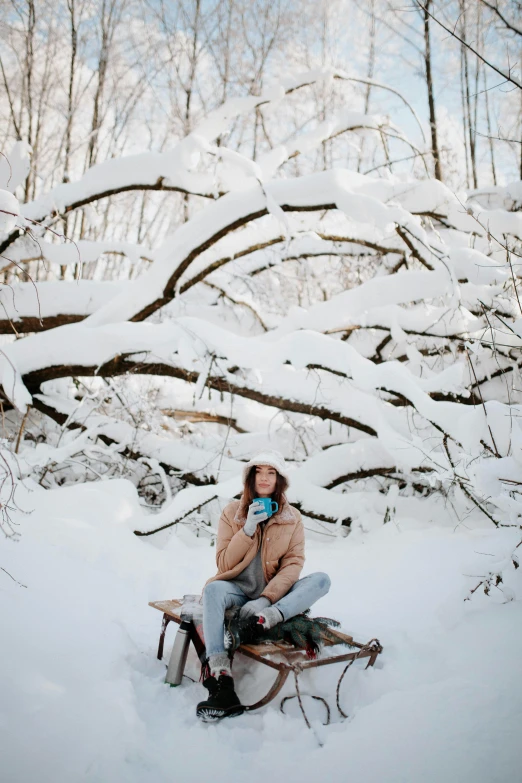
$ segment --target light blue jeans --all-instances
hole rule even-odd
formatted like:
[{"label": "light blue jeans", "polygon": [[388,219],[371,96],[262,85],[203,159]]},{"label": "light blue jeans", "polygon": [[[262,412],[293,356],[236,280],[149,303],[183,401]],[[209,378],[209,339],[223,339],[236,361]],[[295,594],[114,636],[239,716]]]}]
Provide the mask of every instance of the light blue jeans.
[{"label": "light blue jeans", "polygon": [[[226,610],[234,606],[242,606],[250,600],[241,589],[231,581],[223,580],[215,580],[205,587],[203,593],[203,628],[207,657],[224,652],[224,615]],[[327,574],[320,572],[315,572],[298,580],[283,598],[273,604],[281,613],[285,621],[310,608],[315,602],[328,593],[331,582]]]}]

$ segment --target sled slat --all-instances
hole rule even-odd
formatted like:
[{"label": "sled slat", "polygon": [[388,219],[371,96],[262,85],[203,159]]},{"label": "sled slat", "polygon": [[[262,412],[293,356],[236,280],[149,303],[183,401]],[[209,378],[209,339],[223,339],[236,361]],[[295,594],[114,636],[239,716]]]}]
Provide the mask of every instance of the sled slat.
[{"label": "sled slat", "polygon": [[174,620],[179,623],[181,622],[180,613],[182,605],[182,601],[175,599],[161,601],[149,602],[149,606],[150,606],[159,610],[170,616]]},{"label": "sled slat", "polygon": [[258,656],[269,655],[267,654],[284,653],[292,649],[290,646],[284,646],[277,643],[272,643],[253,644],[244,644],[240,645],[241,649],[248,649],[252,653],[254,653]]},{"label": "sled slat", "polygon": [[[330,628],[329,631],[332,635],[337,637],[340,642],[344,642],[350,644],[354,644],[353,637],[340,631],[336,628]],[[331,645],[335,643],[330,640],[325,638],[324,641],[325,645]]]}]

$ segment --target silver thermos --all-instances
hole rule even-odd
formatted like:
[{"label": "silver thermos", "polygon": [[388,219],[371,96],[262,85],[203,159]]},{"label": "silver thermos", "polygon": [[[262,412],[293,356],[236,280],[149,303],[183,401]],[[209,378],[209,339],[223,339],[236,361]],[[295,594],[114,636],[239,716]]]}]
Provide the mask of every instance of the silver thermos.
[{"label": "silver thermos", "polygon": [[190,644],[190,636],[191,622],[182,621],[176,634],[173,647],[170,658],[165,681],[172,686],[177,686],[181,683]]}]

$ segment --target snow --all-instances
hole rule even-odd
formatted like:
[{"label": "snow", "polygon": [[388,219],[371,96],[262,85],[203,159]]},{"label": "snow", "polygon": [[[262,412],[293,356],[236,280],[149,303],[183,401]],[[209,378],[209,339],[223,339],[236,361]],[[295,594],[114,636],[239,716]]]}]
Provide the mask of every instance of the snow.
[{"label": "snow", "polygon": [[[194,705],[205,695],[202,686],[187,679],[176,690],[164,685],[165,665],[154,658],[162,618],[146,602],[200,591],[207,577],[214,573],[214,547],[178,525],[162,543],[135,537],[131,531],[142,514],[134,488],[123,479],[46,491],[35,485],[18,500],[32,514],[19,516],[23,534],[19,544],[3,543],[1,564],[24,588],[0,570],[0,612],[5,641],[0,652],[2,775],[9,783],[118,780],[135,783],[213,779],[218,783],[243,777],[246,763],[251,781],[299,779],[305,783],[337,776],[344,759],[349,765],[350,777],[392,783],[459,781],[498,783],[517,778],[522,758],[518,734],[522,701],[519,680],[519,652],[522,641],[521,601],[504,604],[501,591],[463,601],[486,565],[500,562],[517,542],[515,532],[445,528],[400,518],[374,531],[331,541],[308,536],[305,571],[326,570],[332,578],[332,591],[316,605],[316,613],[337,617],[346,631],[363,642],[377,635],[385,650],[373,670],[356,663],[346,675],[341,690],[341,705],[350,718],[343,722],[335,709],[335,686],[344,666],[340,664],[317,669],[300,677],[302,691],[329,699],[333,724],[323,727],[324,707],[304,695],[305,708],[312,720],[313,733],[306,728],[295,702],[286,703],[286,716],[279,713],[279,698],[261,710],[215,726],[198,723]],[[266,691],[274,675],[238,655],[234,668],[239,695],[247,703]],[[506,575],[506,588],[520,591],[520,574],[513,569]],[[197,681],[198,668],[192,652],[186,672]],[[166,657],[173,640],[172,626],[167,634]],[[294,692],[289,679],[280,697]]]},{"label": "snow", "polygon": [[34,283],[19,283],[0,290],[0,314],[14,322],[25,317],[34,317],[43,318],[61,315],[71,315],[86,316],[95,311],[123,290],[129,282],[80,280],[75,282],[71,281],[45,281]]},{"label": "snow", "polygon": [[503,186],[492,186],[474,190],[469,193],[469,200],[476,202],[483,207],[498,208],[502,208],[508,211],[515,211],[520,208],[522,201],[522,181],[518,180]]},{"label": "snow", "polygon": [[[373,241],[387,237],[397,224],[406,227],[418,242],[426,244],[426,237],[417,220],[400,205],[383,201],[390,196],[389,189],[379,180],[339,169],[286,180],[271,181],[263,185],[255,184],[239,192],[232,192],[205,208],[177,230],[173,237],[168,237],[155,255],[153,264],[140,281],[88,319],[93,325],[111,321],[127,320],[156,300],[162,297],[166,287],[174,284],[177,292],[195,270],[194,262],[198,257],[201,248],[206,248],[218,242],[231,225],[239,225],[253,215],[264,214],[268,211],[266,200],[269,195],[271,213],[284,205],[297,209],[335,204],[348,217],[348,225],[353,231],[370,230]],[[454,286],[454,279],[448,269],[431,254],[430,265],[440,267],[440,274],[447,282],[439,294],[446,292],[448,284]],[[439,187],[435,186],[430,190],[432,206],[435,210],[440,203]],[[419,188],[418,184],[409,189],[408,196]],[[373,195],[367,195],[365,191],[370,186]],[[428,203],[425,193],[423,210]]]},{"label": "snow", "polygon": [[[416,377],[399,363],[388,362],[377,366],[360,355],[352,346],[332,341],[324,335],[302,331],[284,336],[276,342],[270,334],[267,339],[240,337],[199,319],[179,317],[176,322],[157,325],[146,323],[124,323],[93,328],[85,324],[75,324],[35,335],[30,339],[6,346],[1,363],[5,388],[12,389],[12,397],[21,406],[27,394],[20,377],[30,372],[48,366],[77,364],[77,344],[82,343],[82,363],[83,367],[98,366],[120,354],[144,354],[143,361],[158,360],[190,370],[199,369],[202,389],[210,366],[210,357],[216,356],[230,363],[265,371],[264,391],[286,396],[300,383],[309,388],[309,399],[329,401],[348,415],[357,418],[354,396],[367,397],[359,392],[385,386],[402,392],[414,401],[419,411],[441,424],[446,424],[453,419],[452,410],[459,407],[451,403],[434,403],[422,389],[460,390],[463,365],[456,365],[425,381]],[[355,388],[348,406],[339,394],[331,394],[327,386],[340,389],[342,382],[330,377],[318,393],[314,379],[309,379],[306,367],[318,365],[353,377]],[[376,412],[379,405],[378,398],[366,399],[361,407]],[[370,421],[367,412],[361,419]]]},{"label": "snow", "polygon": [[259,166],[263,172],[264,178],[269,179],[273,177],[283,162],[300,154],[309,152],[315,149],[325,140],[351,129],[355,130],[364,129],[377,131],[385,127],[390,128],[389,122],[384,116],[366,115],[349,109],[345,109],[334,118],[321,122],[311,131],[299,135],[299,139],[274,148],[260,157]]},{"label": "snow", "polygon": [[0,157],[0,187],[14,194],[15,189],[26,179],[30,169],[30,155],[32,151],[30,145],[25,141],[16,141],[8,155],[2,154]]},{"label": "snow", "polygon": [[13,230],[16,225],[18,216],[20,211],[20,207],[18,201],[14,195],[8,191],[0,189],[0,238],[3,232],[8,233]]},{"label": "snow", "polygon": [[[97,241],[79,240],[74,242],[66,241],[57,245],[43,240],[38,243],[38,249],[44,261],[62,266],[90,263],[97,261],[103,253],[117,253],[125,256],[131,264],[138,264],[141,258],[152,259],[153,252],[150,248],[126,242],[110,241]],[[10,256],[15,260],[21,261],[35,254],[34,242],[22,248]]]},{"label": "snow", "polygon": [[[407,227],[417,240],[425,243],[426,239],[415,218],[397,203],[384,203],[392,194],[400,202],[401,188],[386,186],[385,181],[338,169],[288,180],[271,181],[262,186],[255,184],[242,191],[230,193],[196,214],[193,219],[179,228],[174,237],[168,237],[154,256],[154,261],[146,275],[135,285],[129,287],[126,293],[104,307],[89,319],[92,324],[128,319],[163,295],[165,288],[175,280],[177,291],[185,281],[188,271],[194,272],[193,260],[198,258],[199,249],[216,243],[227,231],[228,226],[246,222],[249,216],[267,211],[266,200],[270,195],[271,211],[286,204],[296,209],[335,204],[348,217],[348,225],[353,231],[370,230],[374,241],[386,237],[393,229],[395,224]],[[419,189],[423,187],[423,209],[439,209],[442,196],[437,185],[427,188],[417,183],[408,187],[407,194],[408,199],[416,198]],[[441,266],[448,278],[448,270],[430,255],[430,264]],[[515,231],[516,215],[512,220],[508,217]],[[464,215],[467,221],[473,220],[470,216]],[[489,220],[493,214],[484,213]]]},{"label": "snow", "polygon": [[449,275],[441,269],[434,272],[414,271],[407,273],[373,278],[355,288],[345,291],[326,302],[315,305],[299,316],[299,322],[295,323],[296,315],[290,315],[280,325],[276,331],[280,332],[299,327],[325,332],[346,327],[352,324],[352,318],[374,308],[378,301],[379,309],[391,304],[397,304],[424,299],[429,294],[430,298],[447,295],[450,285]]},{"label": "snow", "polygon": [[465,278],[471,283],[478,284],[489,284],[505,281],[508,277],[508,272],[504,264],[497,263],[494,259],[485,259],[483,254],[471,248],[452,248],[450,251],[450,258],[454,265],[456,275],[459,279]]}]

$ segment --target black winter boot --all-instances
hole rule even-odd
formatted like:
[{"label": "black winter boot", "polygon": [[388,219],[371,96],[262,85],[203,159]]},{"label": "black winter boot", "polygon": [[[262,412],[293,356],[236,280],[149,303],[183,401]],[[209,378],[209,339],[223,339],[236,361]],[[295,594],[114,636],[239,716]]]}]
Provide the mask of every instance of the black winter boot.
[{"label": "black winter boot", "polygon": [[218,679],[212,676],[207,678],[202,682],[209,692],[209,698],[197,704],[197,717],[206,722],[211,722],[216,721],[225,717],[233,717],[242,714],[244,710],[234,689],[234,683],[232,677],[221,673]]}]

